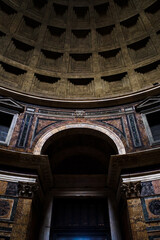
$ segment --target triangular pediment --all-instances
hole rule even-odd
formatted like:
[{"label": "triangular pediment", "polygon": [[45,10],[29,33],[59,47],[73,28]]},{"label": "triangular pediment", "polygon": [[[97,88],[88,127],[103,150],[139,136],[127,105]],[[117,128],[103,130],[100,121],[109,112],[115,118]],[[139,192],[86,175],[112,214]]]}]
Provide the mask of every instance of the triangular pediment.
[{"label": "triangular pediment", "polygon": [[153,107],[160,106],[160,96],[156,96],[158,97],[151,97],[146,99],[139,104],[135,107],[136,111],[139,112],[144,110],[149,109]]},{"label": "triangular pediment", "polygon": [[10,109],[12,109],[19,112],[23,112],[24,110],[24,106],[23,106],[11,98],[0,98],[0,107],[4,107]]}]

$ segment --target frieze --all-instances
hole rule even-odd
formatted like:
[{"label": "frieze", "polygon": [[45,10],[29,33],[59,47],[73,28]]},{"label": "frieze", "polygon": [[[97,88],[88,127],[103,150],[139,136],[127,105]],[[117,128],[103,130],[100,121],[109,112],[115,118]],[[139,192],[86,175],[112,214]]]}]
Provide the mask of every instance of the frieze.
[{"label": "frieze", "polygon": [[39,109],[38,113],[44,115],[58,117],[63,117],[61,118],[68,117],[83,117],[87,118],[94,117],[100,117],[113,115],[122,114],[121,109],[117,109],[107,110],[99,109],[95,111],[89,110],[81,110],[65,111],[63,110],[59,111],[55,110]]},{"label": "frieze", "polygon": [[86,112],[83,110],[76,110],[73,114],[72,112],[72,116],[79,118],[82,118],[86,116]]}]

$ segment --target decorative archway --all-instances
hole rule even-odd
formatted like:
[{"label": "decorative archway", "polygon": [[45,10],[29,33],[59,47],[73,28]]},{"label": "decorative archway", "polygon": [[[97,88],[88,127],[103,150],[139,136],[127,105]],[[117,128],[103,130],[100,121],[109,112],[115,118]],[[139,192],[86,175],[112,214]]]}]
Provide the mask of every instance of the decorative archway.
[{"label": "decorative archway", "polygon": [[[122,140],[112,131],[110,129],[103,126],[92,123],[69,123],[71,124],[62,125],[56,128],[49,128],[38,140],[32,153],[36,155],[44,154],[48,155],[51,169],[54,179],[54,187],[50,193],[50,220],[47,213],[44,219],[44,225],[41,238],[43,240],[49,240],[49,237],[43,236],[43,232],[47,231],[53,240],[56,227],[56,214],[62,219],[69,219],[69,217],[64,215],[64,212],[72,212],[72,207],[70,210],[69,206],[75,204],[75,209],[83,209],[84,215],[91,219],[87,210],[85,211],[85,204],[88,204],[86,206],[95,205],[92,203],[99,204],[99,201],[105,201],[105,206],[109,206],[107,213],[104,209],[107,226],[104,226],[103,233],[100,225],[98,223],[94,234],[102,234],[110,236],[116,231],[118,237],[114,237],[115,240],[120,239],[118,227],[113,224],[117,219],[116,215],[113,211],[109,201],[110,195],[112,191],[107,185],[106,177],[108,176],[108,169],[110,156],[117,154],[121,155],[126,153]],[[63,209],[63,202],[67,209],[67,211],[62,212],[62,216],[58,211],[54,216],[54,211],[53,200],[56,201],[56,198],[58,203],[60,198],[62,201],[62,207],[56,207],[56,209]],[[70,223],[66,222],[65,225],[68,232],[63,234],[71,234],[71,228],[74,229],[77,235],[80,230],[80,226],[76,227]],[[82,227],[89,236],[91,235],[90,222]],[[64,227],[62,223],[57,231],[59,235]],[[96,210],[91,218],[97,219],[98,210]],[[83,214],[78,214],[77,217],[78,224],[81,224],[80,216]],[[49,223],[49,227],[45,228],[45,220]],[[94,209],[97,209],[96,204]],[[68,206],[66,204],[68,200]]]},{"label": "decorative archway", "polygon": [[101,133],[107,136],[115,145],[117,149],[119,155],[125,154],[126,152],[124,145],[119,137],[114,132],[109,129],[95,124],[83,123],[72,123],[74,124],[69,124],[61,126],[57,128],[53,128],[52,130],[49,130],[42,135],[37,142],[34,148],[33,154],[36,155],[40,155],[43,147],[47,140],[50,138],[55,134],[60,132],[63,131],[71,129],[90,129]]}]

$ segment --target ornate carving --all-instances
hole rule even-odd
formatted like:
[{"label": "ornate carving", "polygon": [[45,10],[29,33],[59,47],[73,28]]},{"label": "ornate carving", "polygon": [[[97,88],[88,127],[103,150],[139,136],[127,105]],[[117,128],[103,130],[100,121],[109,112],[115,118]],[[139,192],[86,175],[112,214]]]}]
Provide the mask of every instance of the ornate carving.
[{"label": "ornate carving", "polygon": [[38,188],[38,187],[37,183],[29,183],[19,182],[18,185],[18,191],[19,197],[29,198],[33,198],[35,192],[37,192]]},{"label": "ornate carving", "polygon": [[122,183],[121,190],[121,191],[126,197],[127,198],[133,198],[140,197],[141,191],[141,182],[130,182],[126,183]]},{"label": "ornate carving", "polygon": [[83,110],[76,110],[73,114],[74,117],[80,117],[81,118],[85,116],[86,114],[87,113]]}]

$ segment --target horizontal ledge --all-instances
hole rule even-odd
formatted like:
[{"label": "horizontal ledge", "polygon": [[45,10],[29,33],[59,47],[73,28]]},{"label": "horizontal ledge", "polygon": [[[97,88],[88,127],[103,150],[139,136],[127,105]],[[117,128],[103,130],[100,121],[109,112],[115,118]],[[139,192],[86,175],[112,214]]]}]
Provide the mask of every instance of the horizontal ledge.
[{"label": "horizontal ledge", "polygon": [[68,99],[57,99],[37,96],[26,93],[20,92],[0,86],[0,94],[3,96],[11,97],[15,99],[16,100],[32,104],[51,107],[75,108],[89,108],[102,107],[106,107],[115,106],[128,103],[139,101],[150,96],[152,96],[160,94],[160,85],[156,85],[158,86],[151,87],[151,88],[121,96],[111,97],[112,98],[91,99],[82,100],[80,99],[72,99],[74,100]]}]

